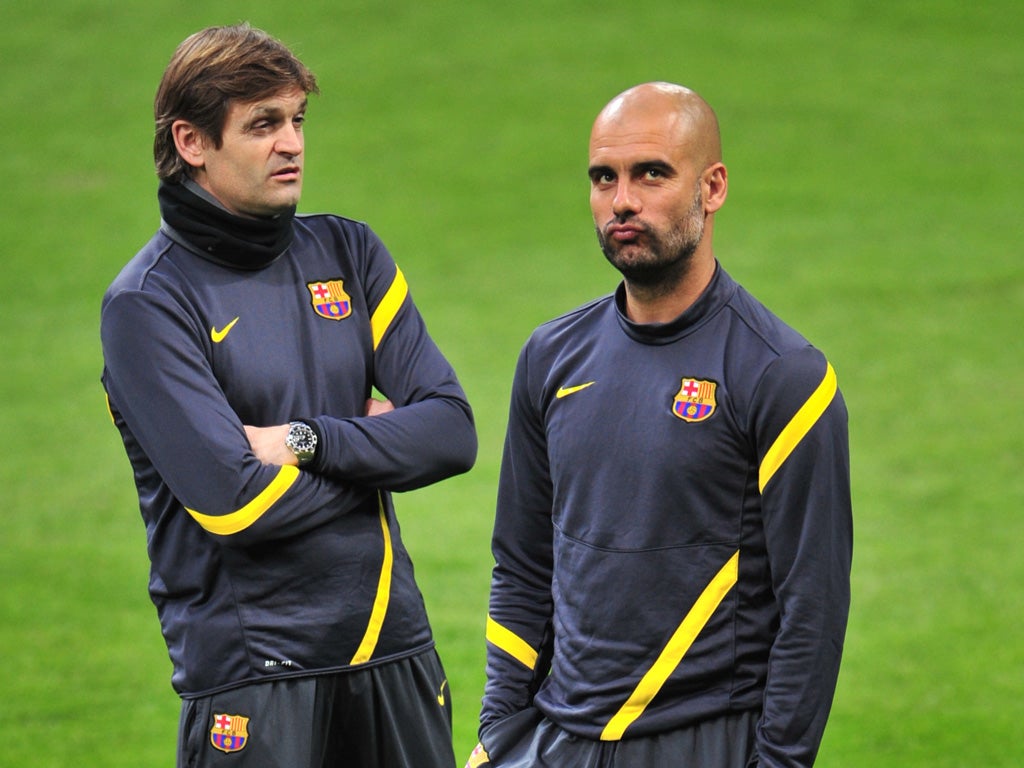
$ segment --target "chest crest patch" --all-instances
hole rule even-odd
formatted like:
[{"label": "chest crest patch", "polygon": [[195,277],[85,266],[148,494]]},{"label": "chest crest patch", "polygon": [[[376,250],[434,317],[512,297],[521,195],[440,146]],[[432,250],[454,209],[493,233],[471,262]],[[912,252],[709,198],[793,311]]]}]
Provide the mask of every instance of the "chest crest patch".
[{"label": "chest crest patch", "polygon": [[713,415],[717,407],[716,396],[717,383],[711,381],[684,377],[681,381],[681,386],[672,403],[672,413],[677,417],[687,422],[698,422],[705,421]]},{"label": "chest crest patch", "polygon": [[332,320],[341,320],[351,315],[352,309],[351,297],[344,289],[343,280],[339,279],[306,283],[310,292],[312,306],[317,315]]}]

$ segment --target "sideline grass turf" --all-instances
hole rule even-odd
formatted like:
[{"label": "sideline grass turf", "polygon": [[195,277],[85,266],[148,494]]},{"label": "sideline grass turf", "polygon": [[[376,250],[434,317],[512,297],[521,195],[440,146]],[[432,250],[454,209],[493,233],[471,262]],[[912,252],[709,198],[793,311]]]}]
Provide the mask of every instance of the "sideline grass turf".
[{"label": "sideline grass turf", "polygon": [[853,612],[836,703],[818,765],[834,768],[1014,767],[1022,706],[1024,484],[1021,418],[1024,280],[1019,253],[1024,6],[1009,0],[990,2],[677,3],[660,0],[635,7],[607,2],[454,3],[206,2],[202,4],[11,0],[0,11],[0,109],[3,270],[0,274],[0,427],[4,435],[0,551],[0,766],[172,766],[178,707],[154,610],[147,599],[144,536],[126,459],[102,404],[97,310],[104,286],[158,225],[150,154],[152,93],[175,44],[200,26],[248,19],[291,44],[318,74],[323,92],[309,111],[305,211],[330,210],[368,221],[380,233],[403,268],[432,332],[455,365],[475,407],[482,446],[472,473],[396,500],[453,689],[456,754],[469,755],[482,685],[489,532],[510,378],[518,348],[534,325],[614,287],[615,276],[596,249],[587,207],[586,142],[592,117],[611,96],[638,81],[670,78],[700,90],[720,113],[731,183],[729,200],[716,220],[716,253],[733,275],[828,354],[850,406],[856,527]]}]

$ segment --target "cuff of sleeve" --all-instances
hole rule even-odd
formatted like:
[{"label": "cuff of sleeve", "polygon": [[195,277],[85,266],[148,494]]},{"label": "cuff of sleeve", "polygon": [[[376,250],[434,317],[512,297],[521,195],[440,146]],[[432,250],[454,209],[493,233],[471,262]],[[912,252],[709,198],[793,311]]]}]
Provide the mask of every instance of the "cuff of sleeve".
[{"label": "cuff of sleeve", "polygon": [[325,434],[316,421],[311,419],[297,419],[295,420],[305,424],[311,428],[316,436],[316,449],[313,459],[307,464],[302,467],[303,471],[308,471],[317,474],[322,473],[325,463],[325,458],[327,453],[325,439]]}]

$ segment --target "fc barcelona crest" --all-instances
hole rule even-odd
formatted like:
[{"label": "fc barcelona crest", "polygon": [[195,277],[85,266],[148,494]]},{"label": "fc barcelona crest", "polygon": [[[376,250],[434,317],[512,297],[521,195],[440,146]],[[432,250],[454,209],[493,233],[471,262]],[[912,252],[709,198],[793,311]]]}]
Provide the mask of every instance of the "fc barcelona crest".
[{"label": "fc barcelona crest", "polygon": [[250,718],[236,715],[214,714],[214,726],[211,728],[210,737],[212,745],[217,749],[226,753],[238,752],[244,748],[248,740],[247,724]]},{"label": "fc barcelona crest", "polygon": [[320,282],[306,283],[311,295],[312,306],[319,316],[333,320],[341,320],[349,316],[352,311],[352,304],[350,295],[345,292],[342,279],[337,279]]},{"label": "fc barcelona crest", "polygon": [[672,411],[675,416],[687,422],[701,422],[711,417],[715,411],[717,406],[715,395],[717,386],[716,382],[689,378],[682,378],[680,391],[675,395],[672,406]]}]

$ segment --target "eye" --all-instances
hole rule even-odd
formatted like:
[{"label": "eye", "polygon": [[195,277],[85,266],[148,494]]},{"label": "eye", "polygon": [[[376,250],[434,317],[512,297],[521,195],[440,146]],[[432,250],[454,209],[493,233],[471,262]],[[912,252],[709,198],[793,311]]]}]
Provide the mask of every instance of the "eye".
[{"label": "eye", "polygon": [[264,133],[272,129],[274,124],[273,120],[262,118],[254,121],[249,125],[248,130],[253,133]]},{"label": "eye", "polygon": [[646,178],[653,180],[662,178],[664,174],[661,169],[657,168],[648,168],[645,174]]}]

